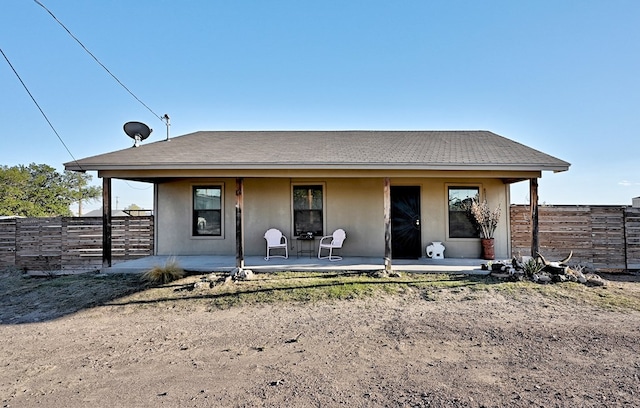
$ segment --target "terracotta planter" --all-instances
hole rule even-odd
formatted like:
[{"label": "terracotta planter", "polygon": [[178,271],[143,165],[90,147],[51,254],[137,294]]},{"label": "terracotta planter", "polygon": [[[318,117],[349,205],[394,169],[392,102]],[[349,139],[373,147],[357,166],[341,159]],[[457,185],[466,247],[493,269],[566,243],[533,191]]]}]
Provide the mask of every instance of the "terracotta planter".
[{"label": "terracotta planter", "polygon": [[482,259],[488,260],[492,260],[495,259],[494,239],[492,238],[481,238],[481,242],[482,248],[481,255]]}]

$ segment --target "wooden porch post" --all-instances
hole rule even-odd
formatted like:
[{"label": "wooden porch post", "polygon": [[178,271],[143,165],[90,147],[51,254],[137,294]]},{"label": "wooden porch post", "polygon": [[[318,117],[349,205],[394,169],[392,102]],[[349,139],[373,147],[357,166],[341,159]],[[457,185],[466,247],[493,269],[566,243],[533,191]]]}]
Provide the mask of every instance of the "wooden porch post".
[{"label": "wooden porch post", "polygon": [[240,270],[244,268],[243,238],[243,224],[242,220],[243,200],[243,178],[236,178],[236,267]]},{"label": "wooden porch post", "polygon": [[538,178],[530,178],[530,199],[531,223],[532,227],[531,236],[531,256],[535,257],[539,251],[539,243],[538,202]]},{"label": "wooden porch post", "polygon": [[103,179],[102,195],[103,207],[102,222],[103,226],[102,235],[102,268],[112,267],[112,230],[111,191],[111,178],[105,177]]},{"label": "wooden porch post", "polygon": [[390,185],[390,180],[389,176],[384,178],[383,201],[384,223],[385,242],[384,255],[384,268],[386,273],[390,273],[392,269],[391,256],[392,258],[391,227],[391,208]]}]

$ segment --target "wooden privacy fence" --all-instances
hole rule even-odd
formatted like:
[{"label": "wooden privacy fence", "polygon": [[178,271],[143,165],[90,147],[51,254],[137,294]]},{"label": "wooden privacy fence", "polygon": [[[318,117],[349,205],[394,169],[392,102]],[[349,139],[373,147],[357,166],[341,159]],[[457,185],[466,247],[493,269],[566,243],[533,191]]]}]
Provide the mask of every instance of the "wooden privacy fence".
[{"label": "wooden privacy fence", "polygon": [[[573,250],[572,264],[579,263],[602,271],[640,270],[640,208],[624,206],[603,206],[563,205],[563,206],[539,206],[539,251],[548,260],[563,259]],[[0,220],[0,268],[13,267],[29,270],[42,270],[83,271],[102,268],[102,217],[59,217]],[[153,255],[154,251],[154,216],[136,216],[132,217],[113,217],[112,222],[112,258],[115,262]],[[531,221],[529,205],[511,205],[510,211],[512,255],[530,255],[531,241]]]},{"label": "wooden privacy fence", "polygon": [[[573,250],[571,264],[581,264],[602,271],[640,270],[640,208],[624,206],[561,205],[559,206],[540,206],[538,212],[539,224],[539,251],[548,261],[563,259]],[[531,255],[531,217],[529,205],[511,205],[510,210],[512,254]]]},{"label": "wooden privacy fence", "polygon": [[[84,271],[102,268],[102,217],[57,217],[53,218],[21,218],[0,221],[0,268],[12,266],[25,270],[48,271]],[[128,260],[153,255],[154,249],[154,221],[152,216],[137,216],[133,217],[112,217],[112,260],[117,261]]]}]

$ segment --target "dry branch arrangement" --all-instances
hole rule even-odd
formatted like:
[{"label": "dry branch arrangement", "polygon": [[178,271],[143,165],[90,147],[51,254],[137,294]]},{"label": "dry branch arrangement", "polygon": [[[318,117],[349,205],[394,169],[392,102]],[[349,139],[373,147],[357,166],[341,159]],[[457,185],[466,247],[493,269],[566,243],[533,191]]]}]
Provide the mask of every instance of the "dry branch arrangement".
[{"label": "dry branch arrangement", "polygon": [[480,202],[474,198],[470,206],[470,212],[477,225],[481,238],[489,239],[494,237],[494,233],[501,215],[501,210],[500,205],[493,210],[490,209],[486,199]]}]

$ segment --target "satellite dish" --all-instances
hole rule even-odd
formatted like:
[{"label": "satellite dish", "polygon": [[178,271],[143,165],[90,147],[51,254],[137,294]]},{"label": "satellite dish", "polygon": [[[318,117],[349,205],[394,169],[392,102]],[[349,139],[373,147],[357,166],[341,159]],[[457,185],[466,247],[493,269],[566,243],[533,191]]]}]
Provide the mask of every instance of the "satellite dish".
[{"label": "satellite dish", "polygon": [[138,147],[141,141],[147,139],[153,130],[149,128],[146,124],[139,122],[132,121],[125,123],[123,127],[125,132],[130,138],[134,139],[134,147]]}]

